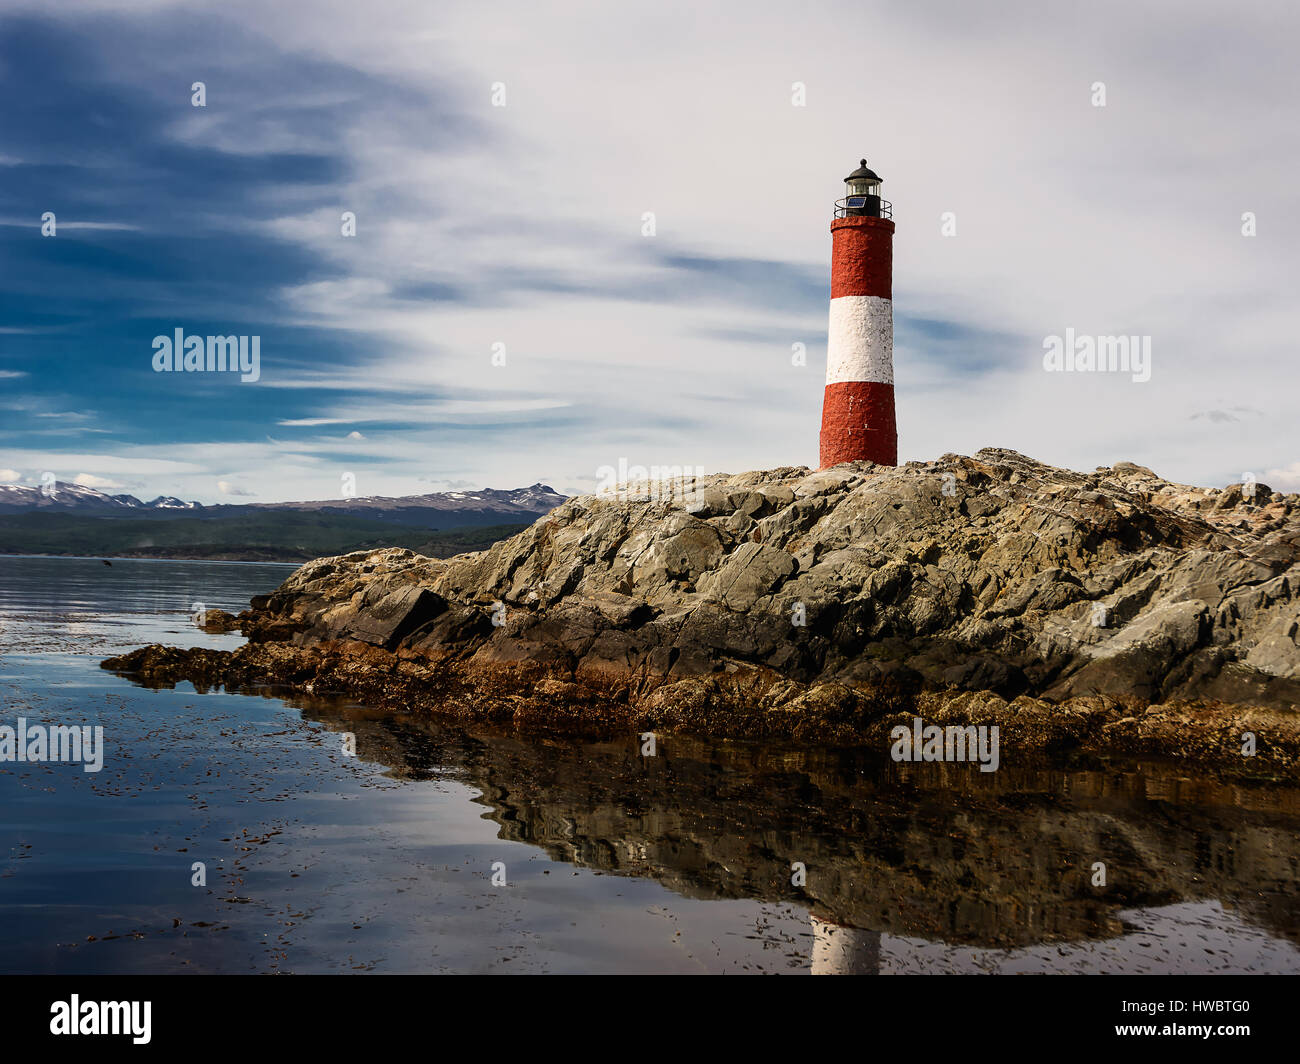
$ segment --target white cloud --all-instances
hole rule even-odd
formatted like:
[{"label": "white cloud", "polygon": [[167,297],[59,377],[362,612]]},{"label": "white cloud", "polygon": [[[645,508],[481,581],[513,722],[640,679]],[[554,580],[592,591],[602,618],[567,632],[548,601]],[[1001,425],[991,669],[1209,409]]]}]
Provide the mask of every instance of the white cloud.
[{"label": "white cloud", "polygon": [[12,469],[0,469],[0,483],[10,484],[19,483],[22,479],[21,473]]},{"label": "white cloud", "polygon": [[1263,478],[1267,484],[1275,489],[1284,493],[1300,492],[1300,461],[1296,461],[1284,468],[1270,469]]},{"label": "white cloud", "polygon": [[125,486],[119,481],[86,473],[79,473],[73,479],[74,484],[99,490],[121,489]]},{"label": "white cloud", "polygon": [[218,480],[217,485],[218,489],[223,495],[232,496],[250,497],[255,495],[255,493],[241,488],[237,485],[229,481],[223,480]]}]

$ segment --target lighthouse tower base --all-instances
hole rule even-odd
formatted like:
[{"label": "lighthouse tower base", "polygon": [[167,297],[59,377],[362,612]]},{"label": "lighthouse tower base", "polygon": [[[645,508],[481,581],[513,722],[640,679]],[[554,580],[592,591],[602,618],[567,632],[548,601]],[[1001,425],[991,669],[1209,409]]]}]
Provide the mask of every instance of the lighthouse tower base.
[{"label": "lighthouse tower base", "polygon": [[876,382],[840,382],[826,387],[821,428],[820,468],[824,469],[845,462],[867,460],[886,465],[897,465],[897,435],[893,385]]}]

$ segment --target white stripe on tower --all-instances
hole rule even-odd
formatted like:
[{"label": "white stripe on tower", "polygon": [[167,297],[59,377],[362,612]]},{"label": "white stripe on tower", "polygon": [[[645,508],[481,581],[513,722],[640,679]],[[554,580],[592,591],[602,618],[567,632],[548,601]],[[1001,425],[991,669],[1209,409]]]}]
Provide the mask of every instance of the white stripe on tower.
[{"label": "white stripe on tower", "polygon": [[844,382],[871,382],[893,384],[892,348],[893,342],[892,300],[875,296],[847,295],[830,300],[826,385]]}]

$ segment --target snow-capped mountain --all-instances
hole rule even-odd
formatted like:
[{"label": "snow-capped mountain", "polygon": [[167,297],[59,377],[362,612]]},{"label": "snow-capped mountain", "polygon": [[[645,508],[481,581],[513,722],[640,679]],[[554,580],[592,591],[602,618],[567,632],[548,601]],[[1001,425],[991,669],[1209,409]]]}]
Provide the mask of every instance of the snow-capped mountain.
[{"label": "snow-capped mountain", "polygon": [[0,484],[0,513],[15,513],[39,510],[63,511],[109,515],[120,513],[159,510],[200,510],[204,508],[197,502],[187,502],[173,497],[161,496],[146,503],[129,494],[110,495],[92,488],[72,483],[57,481],[49,488]]},{"label": "snow-capped mountain", "polygon": [[[478,525],[531,522],[565,501],[567,497],[540,482],[524,488],[442,492],[400,497],[373,496],[286,503],[246,504],[241,510],[295,510],[324,511],[376,518],[400,524],[444,528]],[[236,507],[224,506],[211,509],[232,512]]]},{"label": "snow-capped mountain", "polygon": [[36,486],[0,485],[0,515],[33,512],[69,512],[95,516],[165,517],[189,516],[201,519],[229,517],[264,511],[313,511],[369,517],[401,525],[446,529],[499,524],[529,523],[564,502],[567,497],[540,483],[516,489],[488,489],[434,493],[401,497],[376,496],[296,502],[228,504],[208,506],[163,495],[146,502],[128,494],[110,495],[89,487],[57,481],[49,493]]}]

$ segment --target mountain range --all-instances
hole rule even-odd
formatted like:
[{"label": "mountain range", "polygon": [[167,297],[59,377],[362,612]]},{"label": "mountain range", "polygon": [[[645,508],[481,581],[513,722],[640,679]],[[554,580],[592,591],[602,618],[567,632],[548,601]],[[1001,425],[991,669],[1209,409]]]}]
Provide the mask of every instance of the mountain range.
[{"label": "mountain range", "polygon": [[28,487],[10,484],[0,484],[0,513],[20,513],[41,510],[105,514],[148,511],[167,511],[203,509],[201,504],[162,495],[146,503],[129,494],[111,495],[86,486],[56,481],[52,487]]},{"label": "mountain range", "polygon": [[297,502],[205,505],[164,495],[145,502],[129,494],[112,495],[81,485],[56,482],[52,490],[0,484],[0,554],[23,554],[301,561],[320,556],[388,546],[405,547],[436,558],[481,549],[522,529],[567,499],[541,482],[524,488],[445,492],[401,497],[378,496]]},{"label": "mountain range", "polygon": [[98,517],[169,518],[188,516],[201,519],[227,518],[269,511],[317,512],[366,518],[400,525],[441,530],[511,523],[529,523],[565,501],[566,497],[543,483],[509,490],[489,489],[435,493],[397,497],[376,496],[296,502],[221,504],[210,506],[165,495],[145,502],[130,494],[110,494],[78,484],[56,482],[51,489],[0,484],[0,514],[18,514],[36,512],[67,513]]}]

